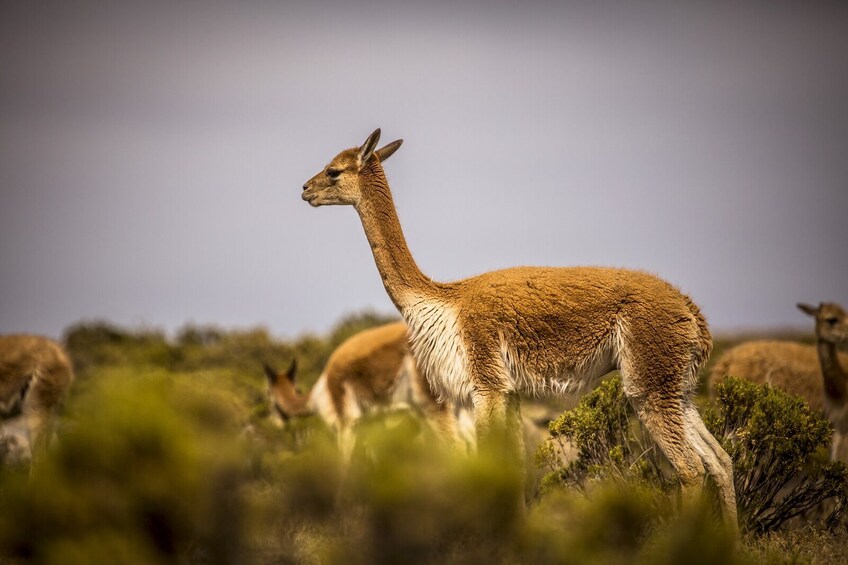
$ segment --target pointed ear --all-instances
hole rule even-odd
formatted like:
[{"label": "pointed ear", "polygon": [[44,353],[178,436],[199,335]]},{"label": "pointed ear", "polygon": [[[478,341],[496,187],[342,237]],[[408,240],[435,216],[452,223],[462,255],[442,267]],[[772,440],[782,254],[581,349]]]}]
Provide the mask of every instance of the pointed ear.
[{"label": "pointed ear", "polygon": [[289,368],[286,373],[286,377],[293,383],[295,382],[295,378],[297,369],[297,363],[296,359],[293,359],[291,364]]},{"label": "pointed ear", "polygon": [[366,140],[360,148],[359,147],[358,158],[359,166],[361,167],[366,163],[373,153],[379,141],[381,133],[380,128],[377,128]]},{"label": "pointed ear", "polygon": [[814,317],[817,315],[819,308],[802,303],[797,304],[798,309],[807,314]]},{"label": "pointed ear", "polygon": [[383,162],[396,152],[398,148],[399,149],[403,142],[403,140],[399,139],[388,144],[383,147],[375,152],[379,158],[380,162]]},{"label": "pointed ear", "polygon": [[276,384],[278,376],[276,371],[270,366],[266,363],[263,364],[264,371],[268,380],[271,385]]}]

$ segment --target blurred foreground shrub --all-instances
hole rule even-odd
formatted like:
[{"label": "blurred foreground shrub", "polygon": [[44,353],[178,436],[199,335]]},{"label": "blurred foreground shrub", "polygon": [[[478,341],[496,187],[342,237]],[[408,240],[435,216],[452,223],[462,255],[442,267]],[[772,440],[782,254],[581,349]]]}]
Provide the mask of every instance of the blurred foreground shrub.
[{"label": "blurred foreground shrub", "polygon": [[674,516],[668,497],[655,489],[625,481],[587,488],[588,496],[553,488],[524,513],[518,503],[521,493],[517,467],[505,460],[501,447],[473,456],[441,446],[416,415],[401,413],[371,417],[362,424],[351,468],[342,473],[333,437],[316,419],[299,421],[295,427],[242,430],[244,406],[225,388],[196,388],[196,374],[177,375],[155,370],[135,372],[108,370],[68,406],[68,421],[52,451],[36,466],[30,479],[10,473],[0,477],[0,556],[47,563],[618,563],[733,562],[735,547],[706,512]]},{"label": "blurred foreground shrub", "polygon": [[735,538],[716,519],[708,506],[687,508],[684,512],[674,513],[669,496],[655,488],[630,481],[612,480],[587,486],[587,490],[582,492],[560,487],[547,489],[539,504],[530,513],[517,545],[513,561],[519,563],[589,563],[622,564],[641,563],[653,565],[686,563],[691,565],[744,562],[737,550]]},{"label": "blurred foreground shrub", "polygon": [[0,514],[0,547],[5,555],[38,562],[55,563],[158,563],[205,556],[211,560],[231,561],[241,546],[241,504],[237,487],[243,473],[240,450],[235,443],[239,419],[230,402],[215,391],[201,392],[188,383],[177,381],[164,374],[150,373],[134,378],[119,374],[99,380],[68,407],[69,420],[52,450],[34,468],[30,477],[9,474],[1,478],[2,510]]},{"label": "blurred foreground shrub", "polygon": [[721,442],[734,461],[734,475],[738,507],[747,529],[759,533],[775,530],[793,518],[809,512],[827,502],[828,510],[819,513],[818,518],[827,526],[835,526],[843,514],[848,497],[848,471],[843,463],[828,461],[825,454],[830,445],[832,432],[831,424],[820,412],[811,410],[803,400],[772,387],[755,384],[743,379],[729,378],[716,386],[716,402],[710,405],[705,416],[707,427]]},{"label": "blurred foreground shrub", "polygon": [[[398,414],[370,419],[361,430],[351,469],[342,477],[332,448],[318,446],[279,458],[271,495],[265,491],[260,498],[285,501],[284,505],[267,507],[257,560],[339,564],[386,563],[678,563],[685,559],[693,563],[735,562],[735,542],[704,507],[690,514],[674,515],[668,497],[657,490],[622,481],[589,488],[589,497],[564,489],[550,489],[540,501],[525,511],[520,507],[521,483],[515,466],[504,461],[501,445],[473,456],[453,452],[436,443],[415,417]],[[337,503],[332,503],[336,488],[340,493]]]}]

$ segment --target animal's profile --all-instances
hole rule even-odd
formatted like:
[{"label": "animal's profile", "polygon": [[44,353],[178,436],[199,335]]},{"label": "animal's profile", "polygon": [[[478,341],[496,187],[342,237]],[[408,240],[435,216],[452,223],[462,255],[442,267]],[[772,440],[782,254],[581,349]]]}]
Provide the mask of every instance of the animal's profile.
[{"label": "animal's profile", "polygon": [[848,318],[843,308],[836,303],[822,303],[817,307],[805,304],[798,304],[798,308],[815,319],[816,345],[809,345],[788,341],[765,340],[745,342],[725,352],[716,362],[710,373],[709,379],[711,388],[728,376],[735,376],[760,384],[768,384],[792,394],[803,397],[812,409],[822,410],[834,426],[831,457],[848,463],[848,374],[848,353],[838,351],[838,347],[848,344]]},{"label": "animal's profile", "polygon": [[613,369],[620,369],[625,392],[639,417],[678,473],[687,500],[701,491],[706,472],[715,480],[726,519],[735,527],[736,511],[731,459],[706,428],[691,399],[699,371],[711,353],[712,341],[706,322],[697,305],[670,284],[648,273],[614,268],[586,267],[561,268],[521,267],[496,271],[449,283],[434,282],[419,269],[408,248],[382,165],[403,143],[400,139],[378,149],[379,128],[360,146],[342,151],[303,186],[302,198],[313,206],[352,205],[358,213],[385,288],[409,328],[411,348],[420,368],[438,395],[473,407],[478,440],[481,447],[496,435],[511,438],[511,459],[520,461],[521,421],[518,395],[546,391],[564,392],[588,388],[596,379]]},{"label": "animal's profile", "polygon": [[332,353],[320,377],[308,393],[302,394],[296,386],[296,365],[294,361],[284,374],[265,364],[265,372],[268,379],[270,399],[275,410],[283,420],[316,413],[338,436],[343,461],[349,461],[355,442],[355,426],[363,416],[376,410],[407,408],[418,411],[443,439],[454,441],[457,433],[455,416],[451,406],[438,402],[418,370],[409,349],[406,328],[402,322],[395,322],[359,332],[346,340]]},{"label": "animal's profile", "polygon": [[54,416],[73,378],[72,363],[63,349],[57,342],[44,337],[29,335],[0,335],[0,417],[5,421],[20,417],[24,420],[29,442],[29,449],[33,456],[44,448],[49,441]]}]

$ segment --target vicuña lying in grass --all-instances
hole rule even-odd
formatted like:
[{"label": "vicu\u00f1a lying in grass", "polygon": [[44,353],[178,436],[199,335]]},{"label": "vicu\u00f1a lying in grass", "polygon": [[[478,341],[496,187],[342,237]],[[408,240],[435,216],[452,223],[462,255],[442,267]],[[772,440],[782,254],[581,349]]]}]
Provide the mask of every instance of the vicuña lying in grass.
[{"label": "vicu\u00f1a lying in grass", "polygon": [[0,418],[5,421],[19,417],[23,418],[28,436],[30,453],[33,457],[49,442],[53,417],[73,378],[72,364],[61,346],[54,341],[40,336],[24,335],[0,335]]},{"label": "vicu\u00f1a lying in grass", "polygon": [[520,461],[521,426],[519,394],[551,390],[561,392],[582,389],[613,369],[620,369],[624,390],[639,417],[677,471],[687,500],[700,491],[707,471],[716,483],[727,522],[737,524],[731,459],[706,428],[691,399],[699,371],[710,354],[712,342],[708,327],[696,304],[670,284],[650,274],[622,269],[590,267],[558,268],[522,267],[492,272],[450,283],[435,282],[419,270],[406,244],[382,163],[402,145],[399,139],[378,150],[379,128],[359,147],[344,150],[303,186],[302,198],[313,206],[352,205],[358,212],[386,291],[408,325],[412,350],[423,373],[438,394],[456,402],[473,406],[478,441],[482,449],[495,436],[511,437],[510,456],[516,464]]},{"label": "vicu\u00f1a lying in grass", "polygon": [[727,351],[715,364],[710,375],[711,388],[730,374],[760,384],[768,384],[804,398],[813,409],[823,409],[834,428],[831,458],[848,463],[848,371],[848,354],[838,351],[837,347],[848,342],[848,317],[840,305],[832,303],[822,303],[817,307],[798,303],[799,310],[815,318],[816,345],[808,345],[786,341],[752,341],[741,344]]},{"label": "vicu\u00f1a lying in grass", "polygon": [[283,374],[266,364],[265,370],[269,383],[269,394],[273,407],[283,420],[315,413],[337,433],[343,462],[349,462],[355,443],[355,426],[362,417],[371,411],[395,408],[409,408],[419,411],[441,437],[450,442],[455,441],[457,432],[455,416],[451,406],[446,403],[437,401],[429,386],[417,369],[408,345],[406,327],[401,321],[362,331],[344,341],[331,355],[323,372],[311,390],[303,395],[295,385],[296,362]]}]

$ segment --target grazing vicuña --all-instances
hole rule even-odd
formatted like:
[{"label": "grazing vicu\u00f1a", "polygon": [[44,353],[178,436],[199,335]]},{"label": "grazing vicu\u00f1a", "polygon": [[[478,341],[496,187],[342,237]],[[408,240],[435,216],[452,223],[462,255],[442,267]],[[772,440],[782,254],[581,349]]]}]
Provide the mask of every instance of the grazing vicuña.
[{"label": "grazing vicu\u00f1a", "polygon": [[296,363],[292,363],[286,373],[281,373],[266,364],[265,370],[269,383],[269,394],[273,407],[283,420],[315,413],[336,432],[343,461],[349,462],[355,442],[355,426],[362,416],[375,410],[407,408],[419,411],[438,435],[448,442],[455,442],[457,432],[454,412],[449,404],[437,401],[428,384],[417,369],[408,345],[406,327],[401,321],[362,331],[347,339],[333,352],[317,382],[307,394],[301,394],[295,386]]}]

